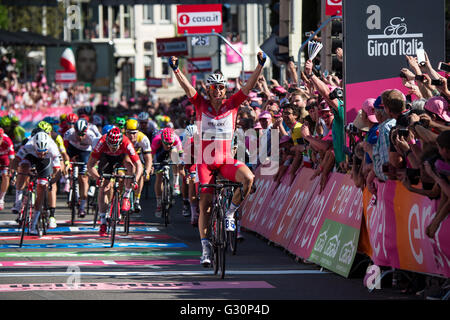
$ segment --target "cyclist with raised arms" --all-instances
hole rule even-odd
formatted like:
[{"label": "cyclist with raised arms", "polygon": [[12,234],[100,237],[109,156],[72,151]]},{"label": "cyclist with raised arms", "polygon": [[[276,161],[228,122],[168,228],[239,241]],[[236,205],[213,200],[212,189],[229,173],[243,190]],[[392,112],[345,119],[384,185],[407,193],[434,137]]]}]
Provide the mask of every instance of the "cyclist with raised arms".
[{"label": "cyclist with raised arms", "polygon": [[150,179],[152,164],[151,144],[149,138],[145,134],[138,130],[138,121],[135,119],[128,119],[126,122],[126,135],[130,140],[134,147],[141,160],[145,166],[145,177],[144,175],[137,181],[138,185],[135,195],[135,212],[141,212],[140,199],[141,194],[144,184],[144,180],[149,181]]},{"label": "cyclist with raised arms", "polygon": [[[180,85],[184,90],[189,100],[195,106],[196,116],[201,142],[200,154],[197,158],[197,173],[200,184],[209,184],[214,182],[212,172],[217,171],[226,179],[243,184],[244,199],[250,193],[253,183],[254,175],[244,163],[234,159],[231,153],[231,142],[235,128],[237,114],[239,107],[246,99],[251,90],[255,85],[261,73],[267,56],[262,52],[257,54],[258,64],[256,68],[245,85],[228,99],[226,97],[226,87],[227,81],[221,73],[213,73],[206,80],[208,100],[202,97],[191,84],[184,74],[178,69],[178,58],[173,56],[169,60],[169,64],[173,70]],[[205,267],[211,263],[211,249],[207,234],[210,217],[213,192],[212,188],[201,188],[199,207],[200,211],[199,222],[199,231],[202,247],[202,256],[200,261]],[[226,230],[235,230],[234,214],[241,202],[241,195],[236,191],[229,209],[226,214]]]},{"label": "cyclist with raised arms", "polygon": [[10,165],[15,156],[15,152],[13,143],[9,136],[5,134],[4,129],[0,127],[0,171],[2,179],[0,190],[0,210],[4,210],[4,198],[9,187],[10,181]]},{"label": "cyclist with raised arms", "polygon": [[[166,161],[172,160],[178,161],[178,156],[181,156],[183,152],[181,141],[172,128],[164,128],[161,132],[156,135],[152,142],[151,148],[154,162],[159,163]],[[154,171],[156,174],[156,178],[154,187],[157,203],[155,214],[156,218],[161,218],[162,214],[161,198],[162,196],[162,166],[158,164],[154,166]],[[174,181],[178,181],[178,170],[180,169],[181,165],[173,168],[173,175]],[[176,185],[174,187],[175,190]]]},{"label": "cyclist with raised arms", "polygon": [[[101,180],[101,173],[112,174],[116,167],[126,167],[126,175],[134,175],[138,182],[142,174],[143,168],[140,159],[128,137],[124,136],[118,127],[113,127],[100,139],[92,152],[87,165],[89,174],[93,179],[97,180],[100,184],[98,195],[99,212],[101,223],[99,233],[100,236],[105,236],[107,228],[106,221],[106,213],[108,209],[108,202],[107,197],[110,193],[112,186],[112,182],[109,178]],[[125,191],[123,195],[123,199],[121,211],[127,211],[131,208],[129,198],[131,194],[133,180],[125,179]],[[98,163],[98,171],[96,166]]]},{"label": "cyclist with raised arms", "polygon": [[16,200],[15,204],[16,212],[19,212],[22,202],[23,192],[27,185],[28,177],[27,175],[32,164],[36,167],[37,177],[36,197],[32,225],[30,229],[30,234],[37,234],[36,225],[42,208],[44,194],[47,190],[46,186],[49,182],[48,177],[53,181],[60,171],[60,153],[56,144],[53,140],[47,133],[40,131],[33,136],[18,152],[16,157],[13,162],[13,169],[26,175],[18,175],[16,183]]},{"label": "cyclist with raised arms", "polygon": [[89,185],[89,180],[86,174],[86,166],[90,155],[98,140],[99,140],[94,132],[88,128],[88,122],[84,119],[79,119],[76,123],[74,128],[69,129],[64,136],[64,140],[70,160],[71,159],[77,158],[76,162],[82,162],[86,164],[81,167],[79,172],[80,194],[80,199],[79,216],[83,218],[86,214],[86,210],[85,208]]}]

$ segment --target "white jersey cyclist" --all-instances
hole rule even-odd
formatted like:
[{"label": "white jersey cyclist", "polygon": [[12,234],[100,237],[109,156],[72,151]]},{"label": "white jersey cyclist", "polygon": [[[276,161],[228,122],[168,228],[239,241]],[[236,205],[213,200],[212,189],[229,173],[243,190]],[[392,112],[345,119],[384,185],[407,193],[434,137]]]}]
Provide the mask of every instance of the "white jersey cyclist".
[{"label": "white jersey cyclist", "polygon": [[68,143],[74,147],[79,150],[86,151],[92,151],[95,146],[100,138],[101,138],[101,136],[97,136],[94,131],[89,128],[86,132],[86,136],[84,139],[80,139],[78,134],[75,129],[76,128],[70,128],[64,135],[64,141]]},{"label": "white jersey cyclist", "polygon": [[[19,150],[16,157],[23,161],[27,161],[30,155],[38,160],[39,157],[36,150],[36,139],[40,136],[35,135],[23,146]],[[61,153],[60,155],[59,149],[54,140],[50,138],[46,140],[48,147],[48,151],[42,159],[50,159],[50,163],[53,168],[60,168],[60,159]]]}]

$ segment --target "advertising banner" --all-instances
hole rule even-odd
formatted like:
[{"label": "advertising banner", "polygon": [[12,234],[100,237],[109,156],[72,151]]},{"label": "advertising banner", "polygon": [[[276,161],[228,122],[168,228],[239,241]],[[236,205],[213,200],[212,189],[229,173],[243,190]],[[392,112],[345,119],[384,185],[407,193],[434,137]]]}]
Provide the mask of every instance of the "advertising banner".
[{"label": "advertising banner", "polygon": [[411,0],[406,3],[401,1],[367,0],[343,0],[343,27],[345,102],[347,114],[347,123],[353,121],[364,100],[368,98],[377,98],[383,90],[396,88],[407,94],[407,90],[402,84],[399,74],[402,67],[409,67],[405,55],[416,57],[416,49],[424,49],[428,56],[433,67],[436,68],[439,62],[445,60],[445,2],[441,0],[431,0],[425,2],[421,0]]},{"label": "advertising banner", "polygon": [[[108,43],[78,42],[73,42],[72,47],[75,54],[75,59],[76,77],[77,83],[86,85],[91,87],[91,92],[96,92],[107,93],[111,91],[114,84],[113,82],[115,69],[115,64],[113,54],[114,50],[114,46]],[[60,69],[60,58],[66,48],[64,47],[46,47],[46,76],[49,83],[56,82],[56,71]]]},{"label": "advertising banner", "polygon": [[[291,238],[295,233],[297,226],[301,220],[307,206],[317,186],[319,180],[316,176],[315,180],[310,180],[314,173],[314,170],[307,168],[302,168],[291,186],[287,199],[281,209],[281,213],[278,217],[270,237],[270,240],[284,247],[288,247]],[[286,174],[287,177],[290,181],[290,175]]]},{"label": "advertising banner", "polygon": [[340,175],[343,177],[340,188],[337,192],[337,196],[330,210],[325,212],[326,217],[315,243],[309,260],[320,265],[345,277],[348,277],[357,251],[362,217],[362,191],[354,185],[353,181],[349,175]]},{"label": "advertising banner", "polygon": [[208,33],[214,31],[221,34],[223,28],[222,21],[222,4],[201,4],[199,5],[177,5],[177,26],[178,34],[182,34],[187,33],[191,34]]},{"label": "advertising banner", "polygon": [[[300,222],[295,230],[287,248],[291,252],[296,255],[303,258],[309,258],[325,218],[327,212],[330,211],[338,192],[343,175],[331,173],[328,179],[328,181],[323,191],[320,193],[320,187],[311,186],[312,195],[309,200],[305,211]],[[320,178],[316,176],[315,180],[319,180]]]},{"label": "advertising banner", "polygon": [[[47,116],[54,117],[58,117],[62,114],[68,114],[73,112],[72,107],[66,106],[61,107],[48,107],[37,110],[30,109],[26,109],[14,110],[14,114],[20,119],[21,126],[27,130],[31,130],[36,127],[37,124]],[[0,111],[0,117],[7,115],[10,112],[6,111]]]}]

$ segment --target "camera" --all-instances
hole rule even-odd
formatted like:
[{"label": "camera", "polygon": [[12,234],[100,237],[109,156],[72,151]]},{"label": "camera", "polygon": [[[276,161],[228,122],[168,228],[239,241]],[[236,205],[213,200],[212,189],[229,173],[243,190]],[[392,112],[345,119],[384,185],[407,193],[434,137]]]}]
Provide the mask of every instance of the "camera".
[{"label": "camera", "polygon": [[336,99],[340,99],[342,100],[344,96],[343,90],[340,88],[335,88],[331,93],[330,91],[329,98],[331,100]]},{"label": "camera", "polygon": [[450,64],[444,63],[445,62],[440,62],[438,66],[438,68],[440,71],[449,72],[450,72]]},{"label": "camera", "polygon": [[420,169],[406,168],[406,175],[408,179],[412,185],[416,185],[419,183],[420,177]]},{"label": "camera", "polygon": [[432,79],[431,81],[431,85],[437,86],[441,86],[443,83],[441,79]]},{"label": "camera", "polygon": [[349,123],[346,128],[346,130],[347,132],[352,134],[356,134],[358,133],[358,129],[353,123]]},{"label": "camera", "polygon": [[398,129],[397,133],[399,137],[404,137],[402,138],[407,139],[409,135],[409,130],[405,128],[402,128]]}]

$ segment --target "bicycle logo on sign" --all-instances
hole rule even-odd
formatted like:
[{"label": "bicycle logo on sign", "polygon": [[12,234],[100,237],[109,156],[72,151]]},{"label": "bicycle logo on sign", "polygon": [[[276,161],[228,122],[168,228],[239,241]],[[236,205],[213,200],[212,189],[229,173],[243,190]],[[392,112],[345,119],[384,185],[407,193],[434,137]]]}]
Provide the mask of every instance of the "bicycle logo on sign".
[{"label": "bicycle logo on sign", "polygon": [[398,17],[394,17],[389,20],[390,25],[385,28],[384,31],[384,35],[388,36],[392,36],[394,35],[398,36],[405,35],[407,32],[407,26],[405,22],[404,24],[405,18]]}]

